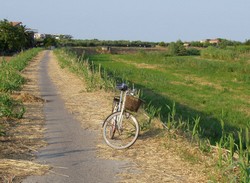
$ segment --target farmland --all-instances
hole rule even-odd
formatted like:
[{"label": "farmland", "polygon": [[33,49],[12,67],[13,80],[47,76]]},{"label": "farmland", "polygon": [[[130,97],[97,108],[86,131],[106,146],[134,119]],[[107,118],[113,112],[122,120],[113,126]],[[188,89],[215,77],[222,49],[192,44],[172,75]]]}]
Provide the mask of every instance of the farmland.
[{"label": "farmland", "polygon": [[[248,126],[250,122],[250,96],[249,92],[250,88],[250,65],[249,60],[250,56],[248,51],[243,52],[237,51],[237,58],[230,59],[223,59],[223,57],[189,56],[170,56],[163,52],[154,52],[140,51],[134,54],[94,54],[88,55],[89,61],[97,65],[101,64],[102,68],[111,75],[119,82],[124,81],[135,84],[139,88],[143,90],[142,97],[148,104],[149,102],[157,108],[161,108],[160,116],[165,123],[169,113],[174,109],[178,117],[185,121],[191,121],[196,118],[200,117],[202,131],[203,135],[208,136],[213,139],[217,139],[221,136],[222,130],[221,122],[227,132]],[[231,52],[228,48],[226,53]]]}]

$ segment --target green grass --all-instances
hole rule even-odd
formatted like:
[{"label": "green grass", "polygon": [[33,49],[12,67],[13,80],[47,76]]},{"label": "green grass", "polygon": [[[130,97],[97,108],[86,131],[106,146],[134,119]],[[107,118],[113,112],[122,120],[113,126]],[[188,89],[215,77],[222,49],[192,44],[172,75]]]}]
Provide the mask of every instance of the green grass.
[{"label": "green grass", "polygon": [[21,85],[23,84],[25,80],[24,79],[18,72],[18,71],[13,68],[10,64],[4,61],[0,63],[0,91],[8,92],[11,91],[20,90]]},{"label": "green grass", "polygon": [[21,75],[20,71],[22,71],[28,64],[34,56],[36,56],[41,49],[32,49],[21,53],[14,57],[9,61],[1,60],[0,63],[0,119],[4,117],[7,117],[20,118],[24,115],[25,110],[22,104],[18,101],[13,100],[10,95],[12,92],[17,91],[21,89],[22,84],[24,84],[25,80]]},{"label": "green grass", "polygon": [[204,135],[219,139],[221,135],[221,128],[220,121],[222,118],[225,122],[225,130],[229,131],[244,127],[250,124],[250,114],[249,110],[250,106],[250,65],[246,58],[241,59],[240,54],[238,61],[233,60],[227,61],[216,59],[206,59],[196,56],[170,57],[163,53],[149,53],[141,52],[137,54],[115,55],[106,54],[89,56],[90,61],[92,61],[96,64],[101,64],[103,68],[109,72],[119,80],[128,81],[135,84],[139,87],[143,89],[143,97],[147,102],[151,101],[157,107],[162,107],[162,116],[165,121],[169,111],[166,105],[171,106],[174,101],[176,106],[177,115],[182,117],[187,120],[199,116],[201,117],[201,124]]},{"label": "green grass", "polygon": [[0,93],[0,118],[5,117],[11,117],[21,119],[25,111],[25,109],[22,104],[18,101],[16,101],[10,97],[10,95],[6,93]]},{"label": "green grass", "polygon": [[4,60],[0,60],[0,91],[9,92],[20,90],[21,86],[25,81],[25,80],[21,75],[19,72],[23,70],[28,64],[31,59],[36,55],[38,54],[38,52],[42,49],[37,48],[36,49],[32,49],[21,53],[14,57],[9,61],[7,62]]}]

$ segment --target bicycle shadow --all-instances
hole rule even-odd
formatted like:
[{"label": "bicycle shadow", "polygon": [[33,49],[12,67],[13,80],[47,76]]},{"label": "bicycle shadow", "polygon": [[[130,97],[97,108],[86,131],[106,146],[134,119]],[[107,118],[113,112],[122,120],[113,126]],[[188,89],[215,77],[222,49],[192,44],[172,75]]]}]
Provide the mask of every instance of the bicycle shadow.
[{"label": "bicycle shadow", "polygon": [[166,132],[168,131],[166,129],[154,128],[146,131],[144,131],[140,132],[139,137],[138,135],[138,139],[143,140],[150,138],[152,138],[161,136]]}]

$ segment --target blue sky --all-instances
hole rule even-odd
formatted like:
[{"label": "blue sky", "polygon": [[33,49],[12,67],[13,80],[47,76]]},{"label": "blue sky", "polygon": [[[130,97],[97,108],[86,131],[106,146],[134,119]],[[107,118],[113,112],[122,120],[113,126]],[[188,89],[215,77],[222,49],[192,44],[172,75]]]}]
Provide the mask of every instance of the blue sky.
[{"label": "blue sky", "polygon": [[152,41],[157,42],[161,41],[168,42],[180,40],[185,41],[194,41],[209,38],[222,38],[244,42],[246,39],[250,39],[250,0],[105,0],[44,0],[0,0],[0,20],[6,19],[10,21],[21,21],[26,27],[38,29],[39,33],[64,34],[70,34],[76,39],[89,39],[112,40],[131,40]]}]

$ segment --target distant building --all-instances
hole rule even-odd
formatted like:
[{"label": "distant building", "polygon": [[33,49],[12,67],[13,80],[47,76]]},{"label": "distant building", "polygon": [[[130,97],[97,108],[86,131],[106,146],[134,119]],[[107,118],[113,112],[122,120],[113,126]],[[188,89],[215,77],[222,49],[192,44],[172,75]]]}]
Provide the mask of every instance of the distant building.
[{"label": "distant building", "polygon": [[18,26],[22,25],[22,22],[10,22],[12,26]]},{"label": "distant building", "polygon": [[211,44],[217,44],[221,41],[218,39],[210,39],[209,42]]},{"label": "distant building", "polygon": [[189,47],[190,45],[190,43],[187,43],[187,42],[182,45],[185,47]]},{"label": "distant building", "polygon": [[205,40],[201,40],[200,43],[205,43],[209,41],[209,39],[203,39]]},{"label": "distant building", "polygon": [[111,47],[107,46],[103,46],[101,49],[101,52],[104,53],[111,53]]},{"label": "distant building", "polygon": [[216,44],[220,43],[220,40],[218,39],[204,39],[206,40],[201,40],[200,43],[205,43]]},{"label": "distant building", "polygon": [[46,37],[46,35],[44,34],[39,33],[35,33],[34,36],[35,39],[45,39]]}]

